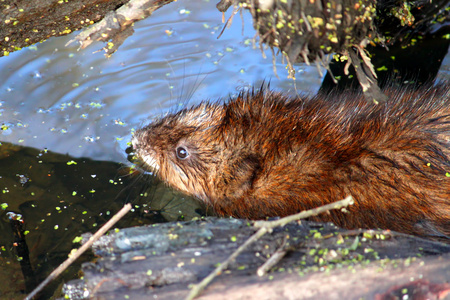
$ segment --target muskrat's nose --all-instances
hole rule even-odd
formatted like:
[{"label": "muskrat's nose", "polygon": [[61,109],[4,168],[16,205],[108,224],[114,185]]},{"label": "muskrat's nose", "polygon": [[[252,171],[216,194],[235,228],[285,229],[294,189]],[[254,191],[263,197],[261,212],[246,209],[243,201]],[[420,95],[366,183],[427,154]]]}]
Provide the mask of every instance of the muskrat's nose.
[{"label": "muskrat's nose", "polygon": [[124,151],[128,154],[128,161],[135,163],[136,161],[138,155],[139,157],[139,152],[141,151],[143,146],[142,143],[142,133],[135,132],[133,136],[131,141],[131,145]]},{"label": "muskrat's nose", "polygon": [[139,145],[138,139],[137,139],[136,135],[133,135],[131,142],[131,146],[128,148],[127,149],[131,148],[134,153],[135,150]]},{"label": "muskrat's nose", "polygon": [[133,150],[133,152],[135,152],[142,148],[142,142],[146,131],[138,130],[133,135],[131,142],[131,147]]},{"label": "muskrat's nose", "polygon": [[125,149],[125,153],[129,155],[133,153],[134,153],[134,149],[133,146],[130,146]]}]

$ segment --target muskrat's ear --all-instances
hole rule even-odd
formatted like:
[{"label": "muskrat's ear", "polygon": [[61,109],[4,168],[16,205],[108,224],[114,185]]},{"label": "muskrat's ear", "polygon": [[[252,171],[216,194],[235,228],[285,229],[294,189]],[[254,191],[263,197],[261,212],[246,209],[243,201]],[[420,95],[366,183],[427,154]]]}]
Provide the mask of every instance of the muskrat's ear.
[{"label": "muskrat's ear", "polygon": [[245,193],[253,188],[253,184],[257,176],[260,169],[260,158],[253,154],[239,153],[229,160],[224,170],[219,184],[218,185],[218,191],[223,190],[223,196],[227,198],[237,198],[242,197]]}]

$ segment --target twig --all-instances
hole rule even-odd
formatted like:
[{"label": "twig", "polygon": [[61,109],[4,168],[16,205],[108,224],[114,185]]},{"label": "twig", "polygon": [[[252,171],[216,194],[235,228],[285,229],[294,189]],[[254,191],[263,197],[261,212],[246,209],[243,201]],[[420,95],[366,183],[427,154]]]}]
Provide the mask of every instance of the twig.
[{"label": "twig", "polygon": [[271,221],[258,221],[253,224],[254,227],[261,228],[263,227],[272,228],[285,225],[291,222],[310,217],[315,216],[321,213],[334,209],[340,209],[348,206],[354,203],[353,197],[349,196],[344,199],[339,201],[338,201],[322,206],[312,209],[300,212],[300,213],[288,216],[277,220]]},{"label": "twig", "polygon": [[85,29],[74,38],[65,44],[66,47],[77,40],[80,44],[79,48],[83,49],[90,45],[96,41],[101,41],[106,42],[112,39],[111,43],[103,48],[108,56],[114,53],[127,37],[133,34],[133,24],[138,21],[148,17],[155,11],[165,5],[170,3],[175,0],[130,0],[130,1],[114,11],[109,12],[102,20]]},{"label": "twig", "polygon": [[267,232],[271,232],[273,227],[283,226],[291,222],[317,215],[324,212],[334,209],[340,209],[354,203],[353,198],[349,196],[345,198],[345,199],[310,210],[304,211],[297,214],[285,217],[278,220],[270,221],[258,221],[253,224],[253,226],[260,229],[254,234],[213,271],[199,283],[193,286],[189,294],[185,299],[187,300],[191,300],[198,296],[214,278],[221,274],[222,271],[225,270],[232,261],[251,244],[256,241]]},{"label": "twig", "polygon": [[111,227],[125,215],[131,208],[131,204],[127,204],[106,223],[92,236],[90,237],[88,241],[84,244],[74,253],[54,270],[48,277],[27,296],[24,300],[29,300],[36,296],[44,287],[58,276],[79,257],[88,249],[92,246],[92,244],[108,231]]},{"label": "twig", "polygon": [[[224,33],[225,29],[230,27],[232,22],[235,15],[241,8],[237,7],[236,6],[233,10],[231,15],[227,20],[222,29],[222,30],[218,36],[217,39],[219,39],[223,33]],[[224,17],[224,12],[223,15]]]},{"label": "twig", "polygon": [[267,272],[269,270],[274,266],[286,255],[288,251],[285,248],[286,244],[286,240],[285,238],[282,244],[271,256],[265,263],[258,268],[256,274],[260,277],[264,276]]}]

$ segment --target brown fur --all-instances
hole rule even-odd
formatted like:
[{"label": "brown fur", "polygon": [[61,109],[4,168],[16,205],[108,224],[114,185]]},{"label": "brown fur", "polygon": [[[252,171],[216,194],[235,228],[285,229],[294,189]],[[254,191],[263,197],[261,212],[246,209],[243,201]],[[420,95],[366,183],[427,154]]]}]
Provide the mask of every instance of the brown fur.
[{"label": "brown fur", "polygon": [[[390,100],[381,106],[368,103],[362,96],[350,94],[311,97],[311,99],[289,98],[283,94],[265,91],[243,93],[226,104],[205,102],[198,106],[169,115],[137,131],[133,139],[133,146],[141,159],[148,162],[151,158],[159,168],[157,174],[170,185],[202,200],[213,208],[218,214],[243,218],[258,219],[270,216],[284,216],[342,199],[349,195],[354,196],[355,204],[348,208],[348,213],[335,210],[319,216],[314,220],[329,221],[346,228],[381,228],[416,234],[437,236],[450,235],[450,136],[450,88],[442,85],[415,92],[394,90],[386,92]],[[178,159],[176,149],[181,146],[189,152],[187,159]]]}]

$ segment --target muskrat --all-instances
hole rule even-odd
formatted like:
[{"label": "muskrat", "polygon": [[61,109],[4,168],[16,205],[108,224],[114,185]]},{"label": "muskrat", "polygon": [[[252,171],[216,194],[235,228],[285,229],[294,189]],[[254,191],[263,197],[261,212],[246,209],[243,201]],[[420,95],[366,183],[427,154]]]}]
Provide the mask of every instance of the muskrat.
[{"label": "muskrat", "polygon": [[365,100],[361,94],[344,93],[309,97],[290,97],[264,88],[243,92],[228,101],[208,102],[168,115],[135,132],[132,142],[136,155],[147,169],[153,170],[157,175],[171,186],[203,201],[219,215],[253,219],[288,215],[336,201],[351,195],[356,202],[345,211],[333,210],[312,219],[316,221],[332,222],[343,228],[380,228],[421,235],[450,237],[450,89],[446,83],[417,91],[394,89],[384,90],[389,99],[386,103],[376,105]]}]

